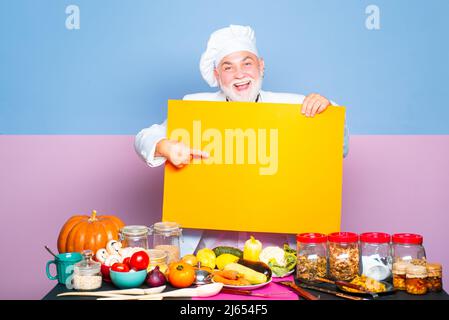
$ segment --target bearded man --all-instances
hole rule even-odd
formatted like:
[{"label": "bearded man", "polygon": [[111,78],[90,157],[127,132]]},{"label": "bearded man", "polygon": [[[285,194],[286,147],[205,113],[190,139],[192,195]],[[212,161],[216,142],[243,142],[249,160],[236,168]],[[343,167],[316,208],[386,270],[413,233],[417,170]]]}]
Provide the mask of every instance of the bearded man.
[{"label": "bearded man", "polygon": [[[337,105],[319,94],[313,93],[306,96],[298,94],[286,93],[278,93],[261,90],[265,67],[264,60],[260,57],[257,49],[254,31],[248,26],[232,25],[213,32],[210,37],[205,51],[202,55],[200,61],[200,69],[202,77],[212,87],[219,87],[220,91],[190,94],[184,96],[183,100],[208,101],[224,101],[303,104],[298,116],[312,117],[325,111],[329,105]],[[193,157],[208,158],[208,153],[193,149],[179,141],[166,139],[166,120],[161,124],[155,124],[138,132],[135,141],[135,149],[139,156],[151,167],[156,167],[161,165],[166,161],[179,168],[189,164]],[[181,248],[181,253],[186,254],[194,252],[203,247],[212,248],[219,245],[227,245],[242,248],[244,243],[249,237],[246,232],[230,232],[194,230],[184,230],[184,242]],[[252,233],[266,245],[272,244],[281,246],[284,241],[296,246],[296,241],[293,236],[267,233],[260,234]],[[343,157],[348,153],[349,134],[345,124],[344,136]]]}]

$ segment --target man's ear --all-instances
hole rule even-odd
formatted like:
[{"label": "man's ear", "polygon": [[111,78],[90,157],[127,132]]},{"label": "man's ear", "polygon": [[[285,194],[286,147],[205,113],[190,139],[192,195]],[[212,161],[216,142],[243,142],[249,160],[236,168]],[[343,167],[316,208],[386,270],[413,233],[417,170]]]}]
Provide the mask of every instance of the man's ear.
[{"label": "man's ear", "polygon": [[217,68],[214,68],[214,75],[218,83],[219,80],[219,76]]},{"label": "man's ear", "polygon": [[265,67],[264,63],[264,59],[263,58],[259,58],[259,71],[262,77],[264,75]]}]

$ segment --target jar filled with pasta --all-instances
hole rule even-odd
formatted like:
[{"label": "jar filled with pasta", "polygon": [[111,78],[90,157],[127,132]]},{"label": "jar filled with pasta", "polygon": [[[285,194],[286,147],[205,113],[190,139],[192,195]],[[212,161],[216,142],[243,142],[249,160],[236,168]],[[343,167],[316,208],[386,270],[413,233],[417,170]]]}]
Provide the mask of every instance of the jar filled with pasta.
[{"label": "jar filled with pasta", "polygon": [[296,278],[304,280],[312,280],[318,277],[326,277],[327,273],[327,236],[319,233],[303,233],[297,235],[297,269]]},{"label": "jar filled with pasta", "polygon": [[358,236],[356,233],[346,232],[337,232],[329,234],[328,238],[329,242],[329,276],[334,280],[350,281],[359,275],[359,251]]}]

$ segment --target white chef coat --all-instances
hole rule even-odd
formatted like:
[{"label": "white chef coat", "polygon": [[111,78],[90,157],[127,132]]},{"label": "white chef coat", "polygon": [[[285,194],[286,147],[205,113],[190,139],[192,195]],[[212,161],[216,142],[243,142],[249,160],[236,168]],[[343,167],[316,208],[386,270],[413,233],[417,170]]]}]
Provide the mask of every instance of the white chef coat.
[{"label": "white chef coat", "polygon": [[[219,245],[226,245],[243,248],[244,243],[249,237],[248,232],[236,232],[207,230],[183,229],[183,240],[181,246],[181,255],[195,252],[199,249],[204,247],[213,248]],[[154,155],[157,143],[166,137],[167,125],[166,119],[163,123],[153,125],[140,131],[135,138],[135,149],[139,156],[151,167],[156,167],[162,165],[167,160],[163,157],[155,157]],[[285,93],[278,93],[260,90],[258,102],[273,103],[279,103],[302,104],[305,98],[304,95]],[[264,246],[273,245],[282,246],[283,242],[288,242],[292,246],[296,246],[296,241],[293,235],[264,233],[250,233],[261,240]],[[201,101],[226,101],[226,97],[222,91],[211,92],[191,94],[184,96],[182,100]],[[349,132],[345,123],[344,136],[343,155],[344,157],[348,154]],[[331,104],[337,106],[332,100]]]}]

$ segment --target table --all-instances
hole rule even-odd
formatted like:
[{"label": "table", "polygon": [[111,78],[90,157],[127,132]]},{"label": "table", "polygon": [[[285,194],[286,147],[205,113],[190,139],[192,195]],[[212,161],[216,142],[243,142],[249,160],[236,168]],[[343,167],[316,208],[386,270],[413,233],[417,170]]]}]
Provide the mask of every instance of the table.
[{"label": "table", "polygon": [[[275,282],[280,281],[294,281],[293,275],[282,279],[274,278],[273,281],[264,287],[253,291],[255,293],[281,293],[268,298],[228,294],[223,294],[221,293],[215,296],[207,298],[195,298],[191,299],[187,298],[164,298],[164,300],[299,300],[304,300],[300,298],[288,288],[280,285]],[[444,291],[437,293],[428,293],[425,295],[412,295],[402,291],[397,291],[391,294],[381,295],[375,300],[449,300],[449,295]],[[77,296],[57,297],[58,294],[71,291],[61,284],[57,284],[47,295],[43,296],[43,300],[95,300],[97,297],[81,297]],[[329,294],[306,289],[308,290],[305,290],[317,296],[319,295],[321,300],[346,300]],[[94,291],[118,290],[113,284],[104,281],[101,289]],[[335,285],[322,283],[318,286],[333,290],[335,290]],[[166,291],[170,291],[176,289],[168,285]]]}]

